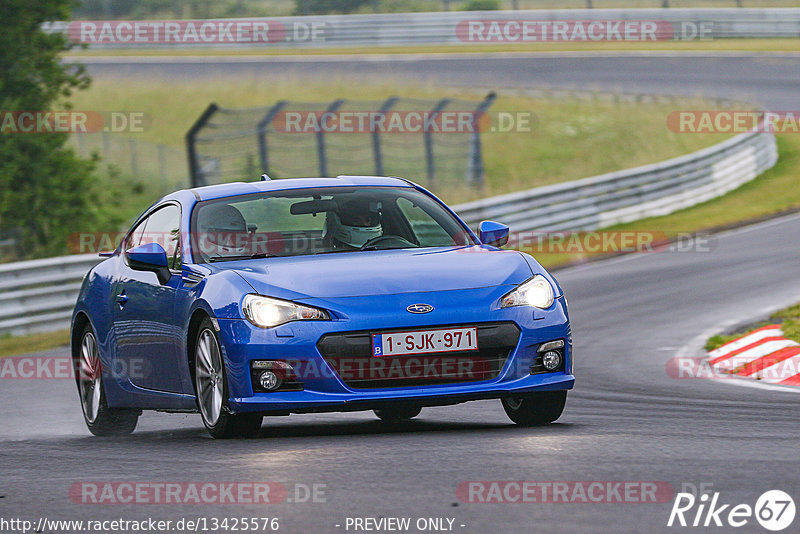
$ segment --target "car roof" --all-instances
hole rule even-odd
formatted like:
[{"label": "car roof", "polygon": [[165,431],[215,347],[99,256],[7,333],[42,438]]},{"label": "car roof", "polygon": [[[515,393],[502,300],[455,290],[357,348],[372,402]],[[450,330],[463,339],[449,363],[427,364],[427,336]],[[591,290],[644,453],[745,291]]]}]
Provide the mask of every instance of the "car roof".
[{"label": "car roof", "polygon": [[388,187],[413,187],[412,183],[406,180],[395,177],[363,176],[346,176],[342,175],[335,178],[292,178],[251,182],[235,182],[199,187],[178,191],[166,196],[163,200],[180,200],[192,195],[197,201],[202,201],[253,193],[323,187],[371,186]]}]

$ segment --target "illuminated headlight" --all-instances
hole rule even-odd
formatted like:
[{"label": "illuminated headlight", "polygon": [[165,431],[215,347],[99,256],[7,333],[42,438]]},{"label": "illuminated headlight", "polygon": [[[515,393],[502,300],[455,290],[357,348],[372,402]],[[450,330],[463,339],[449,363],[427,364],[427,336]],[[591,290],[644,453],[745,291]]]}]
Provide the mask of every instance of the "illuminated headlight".
[{"label": "illuminated headlight", "polygon": [[274,327],[291,321],[306,320],[329,320],[330,316],[323,310],[294,303],[253,294],[245,295],[242,306],[245,315],[250,322],[257,326],[267,328]]},{"label": "illuminated headlight", "polygon": [[518,306],[532,306],[544,309],[548,308],[554,303],[554,292],[550,283],[542,275],[535,275],[535,276],[507,294],[501,300],[501,307],[504,308]]}]

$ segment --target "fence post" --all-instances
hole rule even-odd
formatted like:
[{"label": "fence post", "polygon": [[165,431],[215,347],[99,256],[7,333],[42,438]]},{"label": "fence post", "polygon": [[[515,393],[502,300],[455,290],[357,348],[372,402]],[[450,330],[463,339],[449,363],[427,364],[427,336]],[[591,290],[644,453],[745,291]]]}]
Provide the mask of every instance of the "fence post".
[{"label": "fence post", "polygon": [[480,121],[481,117],[488,109],[496,98],[496,93],[490,92],[483,101],[479,104],[475,110],[470,145],[467,180],[469,184],[481,187],[484,181],[484,169],[482,155],[482,150],[480,136]]},{"label": "fence post", "polygon": [[263,173],[269,174],[269,164],[267,138],[266,139],[268,126],[274,119],[277,114],[281,110],[287,105],[287,101],[282,100],[273,105],[258,124],[257,129],[257,136],[260,162],[260,166]]},{"label": "fence post", "polygon": [[86,155],[86,149],[85,147],[86,143],[84,135],[80,134],[76,134],[78,148],[78,152],[81,157],[85,157]]},{"label": "fence post", "polygon": [[108,131],[103,131],[102,134],[103,160],[110,161],[110,139]]},{"label": "fence post", "polygon": [[[424,139],[428,185],[430,187],[434,187],[435,177],[435,168],[433,146],[432,132],[427,127],[424,131]],[[446,98],[439,101],[431,111],[430,122],[432,123],[443,109],[450,103],[451,99]]]},{"label": "fence post", "polygon": [[165,145],[159,143],[157,146],[157,151],[159,166],[159,174],[161,179],[162,187],[162,194],[166,194],[167,192],[166,160],[165,149]]},{"label": "fence post", "polygon": [[321,126],[324,122],[328,114],[336,111],[345,101],[344,99],[339,99],[332,102],[325,111],[320,119],[320,127],[316,133],[318,157],[319,163],[320,177],[327,177],[327,165],[325,149],[324,136],[323,128]]},{"label": "fence post", "polygon": [[133,176],[138,178],[138,167],[137,146],[135,141],[133,138],[129,138],[129,148],[131,167],[131,172]]},{"label": "fence post", "polygon": [[205,184],[205,177],[201,176],[200,166],[197,159],[196,144],[196,135],[207,123],[219,108],[215,103],[211,103],[192,126],[185,136],[187,145],[187,154],[189,162],[190,178],[191,186],[196,187]]},{"label": "fence post", "polygon": [[[380,133],[376,130],[372,132],[373,149],[375,165],[375,172],[377,176],[383,176],[384,172],[383,167],[382,155],[380,141]],[[383,114],[390,110],[393,105],[397,102],[398,97],[392,96],[385,101],[378,110],[379,114]]]}]

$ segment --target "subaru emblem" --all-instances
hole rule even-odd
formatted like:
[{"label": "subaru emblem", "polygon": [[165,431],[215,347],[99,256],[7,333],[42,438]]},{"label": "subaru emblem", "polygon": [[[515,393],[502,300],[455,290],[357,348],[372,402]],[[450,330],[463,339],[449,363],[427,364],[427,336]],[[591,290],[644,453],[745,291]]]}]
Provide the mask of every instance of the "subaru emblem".
[{"label": "subaru emblem", "polygon": [[434,310],[434,306],[427,304],[412,304],[407,307],[406,310],[411,313],[418,314],[423,314],[428,313]]}]

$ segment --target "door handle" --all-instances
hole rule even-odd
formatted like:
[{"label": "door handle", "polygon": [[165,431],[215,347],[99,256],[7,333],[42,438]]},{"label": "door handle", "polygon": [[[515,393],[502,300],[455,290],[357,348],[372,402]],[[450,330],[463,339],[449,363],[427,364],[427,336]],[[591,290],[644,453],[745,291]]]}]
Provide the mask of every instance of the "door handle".
[{"label": "door handle", "polygon": [[121,293],[116,296],[116,300],[120,307],[121,308],[126,304],[129,298],[128,297],[125,293],[125,291],[121,291],[123,292]]}]

